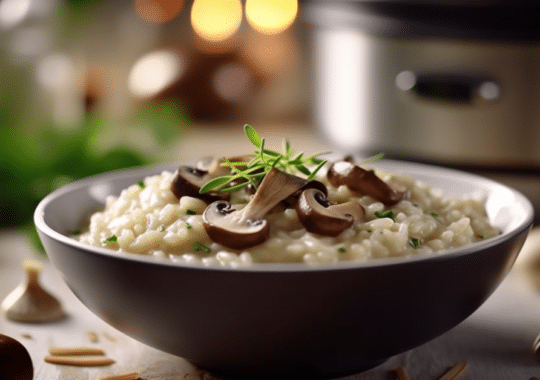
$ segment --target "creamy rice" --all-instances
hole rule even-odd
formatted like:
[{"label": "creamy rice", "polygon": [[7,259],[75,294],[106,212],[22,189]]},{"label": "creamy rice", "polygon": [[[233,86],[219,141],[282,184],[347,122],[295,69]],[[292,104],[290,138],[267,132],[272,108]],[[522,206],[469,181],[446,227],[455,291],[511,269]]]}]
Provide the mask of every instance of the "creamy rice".
[{"label": "creamy rice", "polygon": [[[210,240],[203,225],[202,214],[207,205],[203,200],[185,196],[177,199],[169,189],[175,173],[165,171],[160,174],[146,178],[139,184],[134,184],[121,192],[119,197],[108,197],[104,210],[93,214],[87,230],[75,237],[83,243],[143,255],[150,255],[196,265],[248,266],[254,262],[304,262],[309,264],[328,263],[343,261],[361,261],[393,256],[403,256],[434,252],[465,245],[498,235],[500,231],[489,223],[481,200],[469,198],[449,198],[408,176],[398,176],[377,172],[378,176],[387,182],[396,183],[407,188],[410,196],[394,205],[388,207],[368,196],[358,198],[345,185],[335,188],[328,184],[323,174],[317,178],[327,186],[329,201],[340,203],[352,200],[363,206],[366,214],[364,220],[355,221],[353,225],[336,237],[321,236],[305,231],[294,208],[282,212],[269,214],[266,218],[270,226],[270,238],[263,243],[244,251],[234,251]],[[246,204],[250,197],[244,190],[232,194],[231,204]]]}]

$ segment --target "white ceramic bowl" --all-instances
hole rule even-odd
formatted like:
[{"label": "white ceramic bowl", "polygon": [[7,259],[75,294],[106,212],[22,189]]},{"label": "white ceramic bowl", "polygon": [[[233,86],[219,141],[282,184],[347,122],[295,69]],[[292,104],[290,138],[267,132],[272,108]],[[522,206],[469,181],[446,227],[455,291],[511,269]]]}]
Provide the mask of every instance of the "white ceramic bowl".
[{"label": "white ceramic bowl", "polygon": [[143,343],[184,358],[201,367],[220,373],[260,377],[276,375],[327,378],[359,372],[377,365],[394,355],[416,347],[446,332],[464,320],[488,298],[511,268],[533,222],[533,206],[522,194],[506,186],[474,175],[442,168],[410,163],[381,160],[374,165],[388,172],[407,173],[444,191],[451,196],[479,194],[486,199],[485,205],[491,222],[504,231],[500,236],[441,253],[402,258],[381,259],[359,263],[342,263],[312,267],[302,264],[255,264],[249,268],[235,269],[194,267],[159,259],[84,245],[68,237],[69,232],[79,227],[90,212],[103,205],[106,195],[118,193],[124,188],[149,175],[160,173],[164,169],[174,170],[177,165],[138,168],[100,175],[72,183],[55,191],[42,200],[35,211],[35,222],[41,239],[50,259],[63,275],[70,288],[89,309],[112,326]]}]

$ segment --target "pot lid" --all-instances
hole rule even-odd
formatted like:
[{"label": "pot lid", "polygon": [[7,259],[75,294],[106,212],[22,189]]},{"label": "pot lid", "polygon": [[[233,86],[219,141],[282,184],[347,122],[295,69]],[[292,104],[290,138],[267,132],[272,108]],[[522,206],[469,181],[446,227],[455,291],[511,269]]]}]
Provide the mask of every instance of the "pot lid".
[{"label": "pot lid", "polygon": [[517,0],[513,1],[493,0],[375,0],[308,0],[304,6],[306,18],[315,25],[333,27],[352,26],[359,27],[364,31],[375,35],[397,37],[436,37],[499,40],[508,40],[522,42],[540,41],[540,1]]}]

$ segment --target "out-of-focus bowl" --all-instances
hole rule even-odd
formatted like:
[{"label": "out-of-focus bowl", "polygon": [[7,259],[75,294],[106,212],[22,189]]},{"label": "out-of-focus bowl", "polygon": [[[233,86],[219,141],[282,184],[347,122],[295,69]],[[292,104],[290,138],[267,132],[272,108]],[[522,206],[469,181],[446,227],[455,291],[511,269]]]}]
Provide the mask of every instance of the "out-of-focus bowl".
[{"label": "out-of-focus bowl", "polygon": [[367,262],[309,266],[302,264],[255,264],[248,269],[209,268],[185,265],[160,259],[84,245],[70,238],[69,233],[81,225],[89,213],[102,206],[107,195],[115,193],[145,177],[177,166],[138,168],[105,174],[75,182],[57,190],[42,200],[35,211],[35,223],[48,256],[78,298],[93,312],[112,326],[147,345],[182,357],[201,367],[220,373],[261,377],[276,375],[326,378],[360,372],[384,362],[387,358],[420,345],[446,332],[464,320],[488,298],[511,268],[533,222],[533,206],[522,194],[504,185],[473,175],[448,169],[417,164],[382,160],[373,165],[388,172],[407,173],[453,196],[476,194],[482,196],[491,222],[503,231],[501,235],[467,246],[438,253],[404,258],[379,259]]}]

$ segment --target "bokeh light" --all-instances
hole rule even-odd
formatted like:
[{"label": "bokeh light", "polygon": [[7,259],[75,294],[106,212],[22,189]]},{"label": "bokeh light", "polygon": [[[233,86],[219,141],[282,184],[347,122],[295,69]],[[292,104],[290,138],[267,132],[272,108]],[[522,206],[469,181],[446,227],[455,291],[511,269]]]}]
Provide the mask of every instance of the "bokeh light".
[{"label": "bokeh light", "polygon": [[191,14],[191,23],[194,30],[198,36],[208,41],[215,42],[225,41],[234,35],[240,27],[242,20],[242,5],[240,0],[195,0],[192,7]]},{"label": "bokeh light", "polygon": [[278,75],[287,71],[294,69],[298,64],[299,59],[298,54],[298,43],[293,33],[286,31],[276,35],[265,35],[255,32],[248,34],[245,39],[243,53],[246,60],[256,71],[263,75]]},{"label": "bokeh light", "polygon": [[239,102],[245,100],[250,94],[252,89],[253,81],[252,75],[246,67],[240,64],[235,63],[232,63],[221,66],[214,74],[213,79],[213,85],[216,92],[222,99],[232,102]]},{"label": "bokeh light", "polygon": [[135,9],[138,15],[146,22],[154,24],[159,24],[167,22],[176,17],[181,11],[184,4],[184,0],[135,0]]},{"label": "bokeh light", "polygon": [[298,0],[246,0],[245,10],[247,19],[250,25],[256,30],[261,33],[268,34],[276,34],[283,31],[292,25],[297,16],[298,10]]},{"label": "bokeh light", "polygon": [[150,97],[157,94],[171,84],[181,76],[184,70],[185,65],[182,58],[178,53],[167,50],[162,50],[150,53],[144,56],[137,61],[131,70],[128,81],[128,87],[133,94],[140,97]]},{"label": "bokeh light", "polygon": [[2,0],[0,3],[0,26],[5,28],[9,28],[13,27],[22,21],[28,14],[31,8],[32,4],[32,0]]},{"label": "bokeh light", "polygon": [[76,74],[75,64],[69,56],[65,54],[58,53],[56,54],[52,54],[45,57],[40,60],[37,66],[36,75],[39,82],[43,87],[53,91],[60,91],[68,87]]}]

